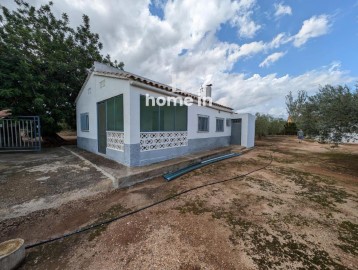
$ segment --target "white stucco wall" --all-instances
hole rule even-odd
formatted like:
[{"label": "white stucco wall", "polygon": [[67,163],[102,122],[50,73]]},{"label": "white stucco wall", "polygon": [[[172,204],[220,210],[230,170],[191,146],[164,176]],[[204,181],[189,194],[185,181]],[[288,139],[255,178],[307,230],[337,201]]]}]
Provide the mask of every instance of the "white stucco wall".
[{"label": "white stucco wall", "polygon": [[247,113],[243,113],[241,114],[236,114],[234,118],[241,118],[242,120],[241,145],[248,148],[249,148],[254,146],[255,130],[255,116],[251,114]]},{"label": "white stucco wall", "polygon": [[[130,104],[129,99],[129,84],[127,80],[123,80],[101,76],[96,75],[92,74],[84,87],[82,92],[77,101],[76,106],[77,136],[80,137],[92,139],[97,139],[97,103],[99,102],[124,93],[124,129],[128,130],[130,118],[129,115],[129,108],[126,104]],[[81,113],[89,113],[89,131],[81,131],[80,118]],[[105,80],[103,88],[100,87],[100,82]],[[125,143],[130,140],[125,135]]]},{"label": "white stucco wall", "polygon": [[[235,114],[226,112],[221,110],[214,109],[209,107],[201,106],[196,105],[198,104],[194,104],[188,108],[188,138],[190,139],[203,138],[216,137],[231,136],[231,126],[226,126],[226,119],[228,118],[232,119]],[[198,132],[198,116],[200,115],[209,116],[209,132]],[[224,132],[216,132],[216,118],[224,118]]]},{"label": "white stucco wall", "polygon": [[[148,94],[154,97],[162,97],[166,92],[160,93],[133,85],[129,81],[116,78],[112,78],[94,74],[92,74],[84,87],[80,96],[78,97],[76,106],[77,120],[77,136],[97,140],[97,103],[120,94],[124,94],[124,129],[125,133],[124,144],[139,144],[140,140],[140,95]],[[226,119],[242,118],[242,145],[246,147],[250,147],[254,146],[255,123],[255,116],[250,114],[237,114],[224,111],[219,108],[211,108],[194,104],[188,107],[188,139],[220,137],[231,136],[231,126],[226,126]],[[209,132],[198,132],[198,115],[202,115],[209,116]],[[80,118],[81,113],[89,113],[89,131],[81,131]],[[224,118],[224,132],[216,132],[216,118]],[[104,86],[100,88],[100,82],[104,80]]]}]

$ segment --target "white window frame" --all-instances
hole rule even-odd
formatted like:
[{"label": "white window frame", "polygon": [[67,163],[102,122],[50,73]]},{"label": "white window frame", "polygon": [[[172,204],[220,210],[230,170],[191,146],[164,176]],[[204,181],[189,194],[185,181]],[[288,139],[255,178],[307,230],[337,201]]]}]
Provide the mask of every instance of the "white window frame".
[{"label": "white window frame", "polygon": [[[210,117],[206,115],[200,115],[198,114],[197,120],[198,118],[197,132],[200,133],[208,133],[210,130]],[[208,122],[207,129],[208,130],[199,130],[199,119],[202,118],[206,118]]]}]

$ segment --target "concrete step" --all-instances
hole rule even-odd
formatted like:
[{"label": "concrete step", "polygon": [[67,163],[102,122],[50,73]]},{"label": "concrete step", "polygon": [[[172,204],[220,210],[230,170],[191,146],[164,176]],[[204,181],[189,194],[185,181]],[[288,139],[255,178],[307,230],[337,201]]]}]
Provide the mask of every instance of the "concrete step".
[{"label": "concrete step", "polygon": [[127,167],[103,156],[99,155],[80,149],[75,146],[65,146],[70,150],[81,156],[111,176],[114,188],[124,188],[144,181],[156,177],[161,176],[166,173],[178,170],[191,165],[202,161],[208,159],[234,152],[241,152],[245,147],[231,146],[185,155],[181,157],[168,160],[144,166],[136,167]]},{"label": "concrete step", "polygon": [[212,158],[226,154],[231,153],[232,148],[230,147],[223,148],[207,151],[186,155],[182,157],[160,162],[145,166],[132,168],[132,174],[125,176],[120,177],[116,177],[118,184],[117,188],[121,188],[130,186],[150,179],[156,177],[161,176],[166,173],[178,170],[196,163]]}]

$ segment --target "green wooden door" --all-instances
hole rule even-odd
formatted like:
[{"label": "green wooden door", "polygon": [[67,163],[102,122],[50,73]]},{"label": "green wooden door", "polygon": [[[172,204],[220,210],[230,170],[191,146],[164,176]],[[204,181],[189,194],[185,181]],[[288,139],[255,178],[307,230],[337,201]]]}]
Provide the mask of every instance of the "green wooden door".
[{"label": "green wooden door", "polygon": [[97,103],[97,111],[98,131],[98,152],[105,154],[106,154],[106,149],[107,141],[106,136],[107,138],[106,131],[106,103],[104,102],[99,102],[101,103]]}]

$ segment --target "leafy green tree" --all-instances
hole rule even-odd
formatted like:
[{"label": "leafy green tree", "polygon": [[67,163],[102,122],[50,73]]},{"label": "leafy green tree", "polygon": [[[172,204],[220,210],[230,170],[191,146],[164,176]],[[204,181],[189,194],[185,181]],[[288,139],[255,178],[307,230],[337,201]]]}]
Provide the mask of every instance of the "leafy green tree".
[{"label": "leafy green tree", "polygon": [[124,63],[112,62],[109,55],[103,57],[100,52],[102,48],[98,34],[91,32],[89,16],[83,15],[83,23],[75,29],[70,27],[68,15],[64,12],[60,18],[56,18],[51,10],[53,2],[43,5],[38,9],[22,0],[16,0],[17,10],[12,11],[1,5],[0,20],[0,108],[7,108],[12,109],[13,115],[39,115],[41,119],[43,135],[53,135],[60,130],[60,122],[64,121],[72,127],[75,127],[75,99],[86,77],[86,68],[91,67],[94,61],[107,63],[123,70]]},{"label": "leafy green tree", "polygon": [[289,93],[286,97],[286,104],[287,112],[293,121],[295,123],[299,126],[301,123],[302,114],[303,108],[304,107],[308,96],[307,97],[307,92],[303,90],[300,90],[296,99],[295,100],[291,91]]},{"label": "leafy green tree", "polygon": [[268,135],[269,121],[268,117],[264,114],[256,113],[255,129],[256,137],[257,135],[258,139],[262,139],[262,137],[266,137]]},{"label": "leafy green tree", "polygon": [[322,141],[326,141],[328,140],[337,143],[341,141],[343,136],[358,132],[358,93],[357,89],[353,92],[346,86],[335,86],[327,85],[320,88],[317,94],[309,97],[305,94],[301,92],[297,99],[293,99],[291,91],[286,98],[286,104],[288,113],[292,113],[291,115],[299,128],[303,129],[306,134],[314,137],[319,136]]},{"label": "leafy green tree", "polygon": [[318,124],[319,118],[319,103],[317,103],[314,99],[314,97],[308,97],[306,102],[305,102],[304,106],[301,107],[300,117],[297,125],[299,129],[302,129],[307,136],[315,136],[320,133],[319,132],[319,128]]},{"label": "leafy green tree", "polygon": [[271,135],[280,135],[284,133],[284,130],[286,122],[284,119],[280,118],[275,118],[271,116],[269,116],[269,121],[268,134]]},{"label": "leafy green tree", "polygon": [[286,121],[281,118],[275,118],[270,115],[266,114],[264,114],[256,113],[256,119],[255,126],[256,136],[260,139],[267,136],[268,135],[279,135],[284,133],[284,128]]},{"label": "leafy green tree", "polygon": [[335,87],[327,84],[325,87],[321,88],[317,94],[310,99],[311,104],[315,104],[316,111],[314,113],[317,119],[319,134],[322,139],[330,138],[334,142],[336,143],[341,141],[344,134],[357,132],[358,118],[357,112],[357,107],[354,106],[354,95],[358,94],[351,93],[349,88],[346,86],[339,86]]},{"label": "leafy green tree", "polygon": [[298,130],[297,127],[296,123],[292,122],[290,123],[288,122],[284,124],[284,134],[287,135],[296,135]]}]

